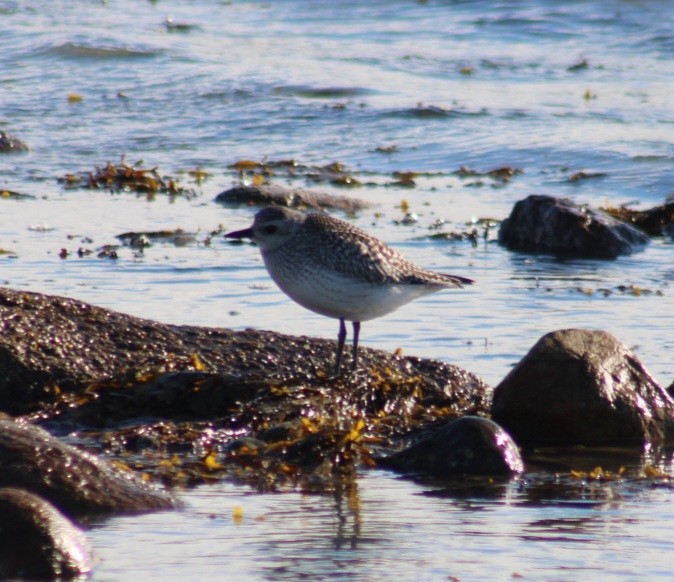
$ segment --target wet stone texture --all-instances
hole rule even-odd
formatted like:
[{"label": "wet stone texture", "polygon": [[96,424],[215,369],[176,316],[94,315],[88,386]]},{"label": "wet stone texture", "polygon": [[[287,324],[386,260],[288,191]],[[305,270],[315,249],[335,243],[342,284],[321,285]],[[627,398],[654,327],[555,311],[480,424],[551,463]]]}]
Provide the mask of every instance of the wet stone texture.
[{"label": "wet stone texture", "polygon": [[533,195],[516,203],[509,217],[502,222],[499,233],[499,242],[511,250],[530,253],[545,253],[559,256],[612,259],[638,250],[650,241],[648,236],[630,225],[615,219],[600,211],[576,204],[569,200],[540,195]]},{"label": "wet stone texture", "polygon": [[217,195],[214,201],[227,206],[281,206],[293,208],[335,209],[352,212],[371,206],[368,202],[350,197],[331,194],[312,190],[292,188],[274,184],[263,184],[255,186],[238,185]]},{"label": "wet stone texture", "polygon": [[497,476],[509,476],[521,473],[525,468],[517,446],[510,436],[493,421],[480,417],[466,416],[444,424],[410,446],[383,459],[383,465],[405,473],[420,474],[425,476],[452,477],[484,475]]},{"label": "wet stone texture", "polygon": [[141,512],[176,507],[180,505],[175,498],[148,484],[132,473],[116,467],[106,460],[86,453],[59,440],[37,426],[16,422],[10,419],[0,419],[0,487],[21,488],[35,493],[48,500],[69,516],[81,516],[95,514]]},{"label": "wet stone texture", "polygon": [[674,237],[674,201],[669,200],[663,204],[646,210],[636,210],[624,207],[614,208],[607,208],[607,213],[617,219],[631,224],[651,236],[663,236]]},{"label": "wet stone texture", "polygon": [[29,147],[18,138],[4,131],[0,131],[0,153],[12,153],[17,152],[28,151]]},{"label": "wet stone texture", "polygon": [[666,391],[656,383],[638,359],[615,336],[603,331],[571,329],[552,332],[541,339],[495,389],[491,417],[506,429],[520,445],[532,446],[551,445],[598,445],[617,444],[628,445],[659,444],[674,435],[674,402]]},{"label": "wet stone texture", "polygon": [[286,487],[322,492],[355,475],[355,468],[376,466],[372,450],[385,450],[400,436],[468,414],[488,413],[492,389],[471,373],[451,365],[362,348],[357,372],[337,378],[329,377],[335,351],[335,341],[286,336],[266,331],[242,331],[166,325],[105,310],[73,300],[0,288],[0,409],[47,427],[52,434],[67,434],[70,440],[111,457],[144,474],[145,478],[173,485],[194,484],[228,477],[255,485],[260,491]]},{"label": "wet stone texture", "polygon": [[78,578],[92,570],[92,559],[91,550],[83,532],[52,505],[40,497],[22,489],[10,488],[0,488],[0,575],[1,579],[62,580]]}]

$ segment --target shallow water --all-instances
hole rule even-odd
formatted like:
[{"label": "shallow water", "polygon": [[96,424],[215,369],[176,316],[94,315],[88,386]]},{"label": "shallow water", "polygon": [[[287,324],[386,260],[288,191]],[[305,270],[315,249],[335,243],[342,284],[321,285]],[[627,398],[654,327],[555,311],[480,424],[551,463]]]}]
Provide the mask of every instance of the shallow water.
[{"label": "shallow water", "polygon": [[508,580],[520,577],[537,580],[627,579],[671,578],[671,555],[668,524],[674,517],[671,488],[649,490],[647,494],[629,491],[629,486],[603,496],[589,487],[581,498],[563,499],[536,497],[518,482],[486,495],[480,491],[447,497],[422,495],[419,485],[378,472],[368,472],[359,480],[357,489],[338,496],[304,496],[299,494],[255,495],[229,483],[201,488],[189,495],[189,507],[182,513],[157,514],[143,518],[142,528],[134,518],[117,518],[89,532],[99,556],[99,580],[154,579],[182,580],[194,575],[233,579],[287,580],[310,579],[389,580],[393,574],[400,579],[433,580]]},{"label": "shallow water", "polygon": [[[303,164],[345,163],[359,180],[380,185],[349,189],[294,180],[292,184],[360,197],[378,205],[352,219],[423,266],[474,278],[478,285],[425,298],[363,326],[362,344],[457,363],[495,385],[543,333],[570,326],[611,330],[636,353],[663,386],[673,381],[674,314],[672,241],[656,241],[640,253],[614,261],[558,260],[507,252],[492,241],[450,242],[427,238],[435,219],[447,219],[446,230],[468,230],[477,218],[505,218],[516,201],[532,193],[563,195],[595,206],[635,202],[638,209],[660,204],[674,190],[671,83],[674,72],[674,17],[667,1],[337,2],[120,2],[0,2],[0,127],[27,142],[31,152],[0,156],[0,187],[35,197],[28,200],[0,199],[0,259],[0,284],[79,298],[101,306],[167,322],[240,328],[265,327],[288,333],[335,337],[337,322],[310,314],[288,301],[269,280],[254,247],[229,244],[212,231],[247,227],[253,211],[225,209],[213,203],[214,196],[239,180],[230,165],[241,159],[294,159]],[[371,580],[399,571],[408,578],[510,579],[514,573],[535,579],[670,577],[667,544],[672,496],[670,489],[634,486],[637,492],[601,503],[537,503],[522,499],[515,483],[501,497],[427,498],[419,486],[376,471],[362,476],[356,496],[344,500],[294,494],[261,496],[228,484],[186,492],[187,511],[108,521],[89,532],[101,562],[93,579],[174,578],[208,575],[270,579],[345,577]],[[199,194],[191,199],[63,189],[55,178],[119,161],[122,156],[178,177]],[[159,242],[140,253],[122,246],[117,260],[76,256],[79,248],[96,250],[125,232],[173,228],[195,233],[196,242],[180,245]],[[454,174],[462,165],[482,172],[507,165],[524,171],[505,184],[486,177],[461,177]],[[413,189],[385,185],[395,170],[423,172]],[[397,225],[403,199],[420,220],[412,226]],[[200,187],[182,172],[199,167],[211,175]],[[602,175],[570,183],[569,176],[582,170]],[[245,509],[242,524],[231,520],[233,506]],[[672,469],[667,455],[658,458],[662,470]],[[186,28],[167,29],[166,17]]]}]

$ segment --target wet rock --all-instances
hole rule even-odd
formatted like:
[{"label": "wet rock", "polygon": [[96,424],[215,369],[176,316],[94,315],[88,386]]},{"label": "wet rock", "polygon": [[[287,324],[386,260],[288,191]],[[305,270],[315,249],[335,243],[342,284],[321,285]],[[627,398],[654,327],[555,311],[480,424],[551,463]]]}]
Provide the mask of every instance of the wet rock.
[{"label": "wet rock", "polygon": [[9,153],[25,151],[29,150],[28,146],[19,139],[8,133],[4,131],[0,131],[0,153]]},{"label": "wet rock", "polygon": [[92,567],[91,549],[83,533],[69,520],[52,505],[40,497],[22,489],[10,488],[0,488],[0,578],[5,579],[54,579],[63,580],[76,578],[91,571]]},{"label": "wet rock", "polygon": [[219,374],[195,371],[167,372],[149,380],[132,385],[125,385],[101,387],[100,393],[96,393],[97,388],[94,384],[89,391],[96,396],[83,402],[78,406],[61,414],[59,420],[87,426],[108,426],[130,418],[187,420],[217,418],[227,415],[236,404],[247,402],[257,397],[260,391],[269,386],[269,380],[232,374]]},{"label": "wet rock", "polygon": [[[0,288],[0,409],[15,415],[37,411],[69,394],[83,395],[94,386],[137,386],[168,373],[197,371],[241,378],[245,382],[263,379],[267,387],[285,382],[300,383],[304,380],[321,378],[321,363],[327,371],[333,365],[335,341],[304,337],[294,337],[268,331],[249,330],[238,332],[226,329],[167,325],[96,307],[76,300]],[[364,348],[359,355],[362,369],[387,369],[400,385],[421,377],[426,392],[439,395],[446,399],[445,405],[455,404],[457,413],[466,414],[467,410],[484,411],[492,390],[475,376],[454,366],[412,357],[399,358],[381,351]],[[184,376],[180,378],[163,378],[159,385],[171,386],[166,398],[194,389],[193,378]],[[190,396],[195,414],[205,407],[198,394]],[[353,378],[352,382],[372,382],[371,375]],[[162,391],[149,386],[145,395],[149,397]],[[216,389],[220,380],[214,379],[207,386]],[[181,396],[173,400],[181,407]]]},{"label": "wet rock", "polygon": [[404,473],[421,474],[425,476],[441,477],[479,475],[511,475],[523,472],[523,463],[517,446],[509,435],[493,421],[474,416],[465,416],[442,425],[420,441],[403,450],[381,460],[382,465]]},{"label": "wet rock", "polygon": [[549,253],[557,256],[612,259],[622,255],[632,253],[649,242],[648,237],[640,231],[597,210],[575,204],[569,200],[540,195],[533,195],[516,203],[509,217],[501,223],[499,234],[499,242],[511,250],[530,253]]},{"label": "wet rock", "polygon": [[174,245],[177,247],[183,247],[197,242],[197,238],[195,233],[187,232],[181,229],[174,230],[148,231],[130,232],[126,232],[116,236],[123,244],[137,249],[141,249],[152,246],[153,242],[162,242]]},{"label": "wet rock", "polygon": [[293,208],[336,209],[348,212],[354,212],[372,206],[369,202],[358,199],[309,190],[283,187],[279,185],[264,184],[257,186],[236,186],[217,195],[215,201],[221,204],[229,206],[258,206],[275,205]]},{"label": "wet rock", "polygon": [[36,197],[31,195],[10,190],[2,189],[0,192],[0,199],[26,200],[32,200]]},{"label": "wet rock", "polygon": [[645,210],[636,210],[624,207],[614,208],[608,208],[606,212],[617,219],[631,224],[651,236],[665,236],[674,237],[674,201],[669,201],[664,204]]},{"label": "wet rock", "polygon": [[495,389],[491,416],[510,433],[518,444],[529,446],[554,445],[592,445],[661,443],[674,428],[674,402],[663,388],[658,385],[637,358],[615,336],[603,331],[571,329],[552,332],[542,337],[528,353]]},{"label": "wet rock", "polygon": [[71,516],[146,511],[173,508],[179,505],[176,499],[164,492],[145,483],[133,473],[116,468],[110,463],[62,442],[39,427],[0,417],[0,486],[24,489],[37,494],[55,505],[62,511]]},{"label": "wet rock", "polygon": [[134,454],[134,465],[165,482],[175,484],[198,483],[229,477],[267,492],[287,487],[308,492],[332,490],[345,477],[355,480],[355,468],[361,465],[372,466],[369,447],[360,440],[362,434],[376,441],[380,450],[387,448],[396,437],[462,414],[484,413],[490,399],[490,390],[472,375],[441,363],[401,361],[384,360],[384,366],[336,378],[306,374],[299,377],[274,378],[261,372],[237,376],[184,371],[165,374],[143,383],[115,386],[111,384],[91,385],[73,406],[59,406],[49,422],[58,428],[87,426],[86,437],[89,444],[99,429],[107,450],[111,448],[118,454]]},{"label": "wet rock", "polygon": [[[334,361],[335,341],[252,330],[241,331],[161,324],[98,308],[78,301],[0,288],[0,405],[19,413],[89,447],[101,447],[125,463],[132,454],[134,468],[168,484],[189,485],[228,477],[266,491],[287,487],[308,492],[328,492],[355,478],[357,466],[370,465],[371,452],[360,435],[379,442],[382,450],[398,437],[459,416],[487,414],[493,390],[475,375],[450,364],[361,348],[358,371],[335,378],[330,376]],[[233,439],[262,444],[231,449]]]}]

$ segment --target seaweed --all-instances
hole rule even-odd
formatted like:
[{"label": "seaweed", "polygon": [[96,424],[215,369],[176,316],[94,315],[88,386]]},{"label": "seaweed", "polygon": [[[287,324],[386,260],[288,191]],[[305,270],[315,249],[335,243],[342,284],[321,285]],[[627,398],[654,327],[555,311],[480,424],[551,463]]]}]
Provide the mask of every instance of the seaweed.
[{"label": "seaweed", "polygon": [[[191,198],[197,195],[195,190],[180,185],[178,179],[167,176],[162,176],[156,167],[152,168],[143,167],[141,161],[130,165],[123,160],[118,164],[107,162],[103,167],[95,167],[93,171],[85,171],[67,174],[58,180],[67,189],[95,189],[105,190],[113,193],[124,192],[133,192],[146,195],[151,198],[158,194],[165,194],[171,197],[181,196]],[[204,179],[200,174],[197,180]]]}]

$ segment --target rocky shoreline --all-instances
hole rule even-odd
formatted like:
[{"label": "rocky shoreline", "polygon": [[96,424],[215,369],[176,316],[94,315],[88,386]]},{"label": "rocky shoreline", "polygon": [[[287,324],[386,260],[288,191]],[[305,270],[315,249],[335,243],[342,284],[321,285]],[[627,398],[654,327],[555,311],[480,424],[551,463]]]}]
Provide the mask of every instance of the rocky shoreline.
[{"label": "rocky shoreline", "polygon": [[[0,288],[0,409],[0,515],[22,514],[27,543],[39,542],[49,549],[54,572],[86,572],[91,560],[64,559],[63,555],[84,556],[77,526],[92,515],[150,511],[181,506],[171,488],[220,479],[233,479],[265,492],[286,488],[328,493],[369,467],[382,467],[419,478],[463,478],[483,475],[504,480],[526,471],[528,455],[543,446],[658,446],[674,435],[674,401],[618,339],[603,331],[561,330],[545,335],[494,390],[473,374],[449,364],[364,349],[358,372],[334,379],[326,373],[335,346],[332,341],[253,330],[242,331],[167,325],[110,311],[70,299]],[[33,572],[30,559],[12,571],[14,561],[5,559],[0,569],[7,576]],[[73,529],[72,544],[55,552],[64,519]],[[60,524],[45,533],[45,510]]]},{"label": "rocky shoreline", "polygon": [[[544,452],[552,447],[570,450],[617,446],[636,452],[670,443],[674,434],[674,383],[667,390],[656,383],[640,361],[615,337],[601,330],[557,330],[543,336],[494,389],[475,374],[448,364],[361,348],[359,370],[337,378],[330,375],[334,341],[262,331],[167,325],[119,313],[67,298],[0,287],[0,543],[0,577],[72,578],[91,571],[92,558],[81,528],[93,516],[175,509],[182,505],[175,488],[226,479],[245,483],[261,492],[287,489],[330,494],[354,480],[359,470],[380,467],[421,480],[487,479],[487,483],[504,482],[535,467],[563,467]],[[650,240],[641,230],[608,215],[551,197],[532,196],[518,203],[500,228],[499,243],[516,251],[611,259],[637,251]],[[352,209],[337,197],[308,197],[307,191],[246,188],[223,194],[222,204],[268,203]],[[635,224],[648,220],[652,237],[667,234],[673,220],[669,204],[657,210],[628,217]],[[3,523],[21,530],[18,538]]]}]

